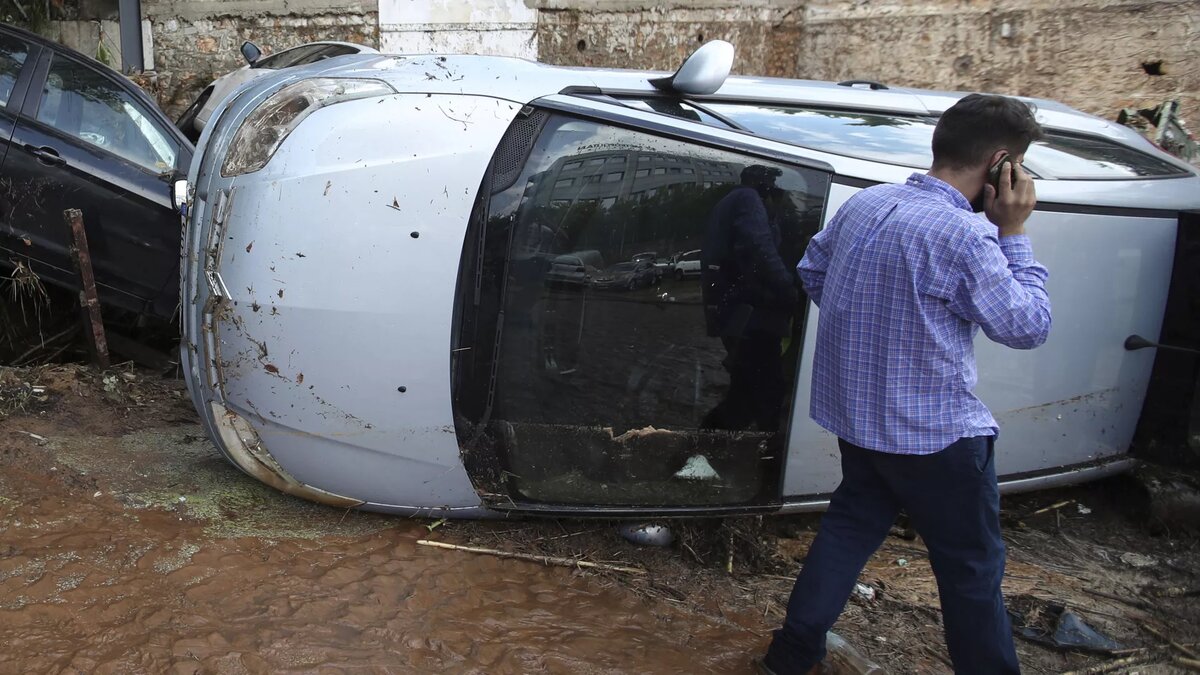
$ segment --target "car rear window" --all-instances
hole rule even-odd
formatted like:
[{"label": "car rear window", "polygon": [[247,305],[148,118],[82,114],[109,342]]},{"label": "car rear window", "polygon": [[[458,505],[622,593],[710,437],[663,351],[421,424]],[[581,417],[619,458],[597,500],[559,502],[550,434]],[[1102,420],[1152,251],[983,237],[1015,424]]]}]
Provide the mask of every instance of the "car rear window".
[{"label": "car rear window", "polygon": [[[735,122],[754,134],[824,152],[922,169],[928,169],[932,162],[930,146],[937,118],[930,116],[907,116],[882,113],[761,105],[708,102],[703,107]],[[1049,130],[1046,138],[1030,147],[1025,159],[1026,167],[1038,177],[1046,178],[1092,180],[1188,175],[1186,170],[1167,161],[1108,139]]]}]

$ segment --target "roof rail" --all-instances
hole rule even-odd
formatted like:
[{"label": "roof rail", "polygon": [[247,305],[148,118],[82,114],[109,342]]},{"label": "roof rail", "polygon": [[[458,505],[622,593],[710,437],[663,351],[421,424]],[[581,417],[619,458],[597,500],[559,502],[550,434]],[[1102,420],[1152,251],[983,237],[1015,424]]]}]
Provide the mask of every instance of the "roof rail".
[{"label": "roof rail", "polygon": [[856,85],[869,85],[871,90],[886,90],[890,88],[887,85],[877,81],[861,79],[853,79],[842,81],[837,83],[838,86],[852,87]]}]

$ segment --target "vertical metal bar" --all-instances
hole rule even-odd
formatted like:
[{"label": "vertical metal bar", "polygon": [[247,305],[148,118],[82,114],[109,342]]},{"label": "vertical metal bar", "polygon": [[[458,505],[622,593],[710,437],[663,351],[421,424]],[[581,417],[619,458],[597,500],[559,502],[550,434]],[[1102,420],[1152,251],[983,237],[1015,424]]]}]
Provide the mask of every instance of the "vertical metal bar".
[{"label": "vertical metal bar", "polygon": [[79,295],[82,318],[90,352],[96,365],[105,370],[110,366],[107,342],[94,277],[81,211],[77,209],[68,209],[63,212],[64,218],[72,234],[71,258],[81,279],[82,286]]},{"label": "vertical metal bar", "polygon": [[141,7],[140,0],[119,0],[119,23],[120,29],[121,63],[122,72],[126,74],[143,71],[144,65],[143,44],[141,30],[142,26]]}]

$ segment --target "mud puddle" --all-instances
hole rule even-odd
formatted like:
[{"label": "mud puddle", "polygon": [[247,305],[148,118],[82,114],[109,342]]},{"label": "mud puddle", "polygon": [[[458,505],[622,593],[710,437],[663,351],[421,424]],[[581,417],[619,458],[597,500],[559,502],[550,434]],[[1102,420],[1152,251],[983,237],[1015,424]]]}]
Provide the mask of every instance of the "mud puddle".
[{"label": "mud puddle", "polygon": [[292,499],[246,478],[222,460],[203,435],[178,384],[64,368],[35,374],[48,393],[0,419],[0,632],[5,672],[182,673],[352,672],[357,673],[466,672],[508,673],[751,672],[748,659],[765,647],[766,634],[751,615],[699,616],[601,578],[566,569],[416,546],[417,539],[442,536],[418,521],[339,511]]}]

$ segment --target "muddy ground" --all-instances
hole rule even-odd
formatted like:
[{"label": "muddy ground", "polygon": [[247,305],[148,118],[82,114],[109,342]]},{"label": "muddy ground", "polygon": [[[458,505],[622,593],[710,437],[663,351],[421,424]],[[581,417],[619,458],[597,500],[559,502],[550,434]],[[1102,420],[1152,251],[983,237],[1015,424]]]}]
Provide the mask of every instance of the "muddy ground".
[{"label": "muddy ground", "polygon": [[[441,523],[335,510],[286,497],[245,477],[222,459],[202,432],[180,381],[123,366],[102,372],[71,365],[16,370],[0,368],[0,635],[2,672],[110,673],[423,672],[527,673],[751,673],[750,658],[764,649],[817,524],[817,516],[676,523],[673,547],[642,549],[622,540],[610,522],[560,520]],[[1010,559],[1006,584],[1011,606],[1044,623],[1049,603],[1062,603],[1129,650],[1113,656],[1064,652],[1017,640],[1026,673],[1055,673],[1136,660],[1104,672],[1186,673],[1176,660],[1200,640],[1200,539],[1146,517],[1135,480],[1123,479],[1004,500]],[[932,575],[921,542],[896,531],[861,576],[875,599],[854,598],[835,630],[892,673],[949,673]],[[423,539],[636,567],[646,574],[572,569],[417,545]]]}]

